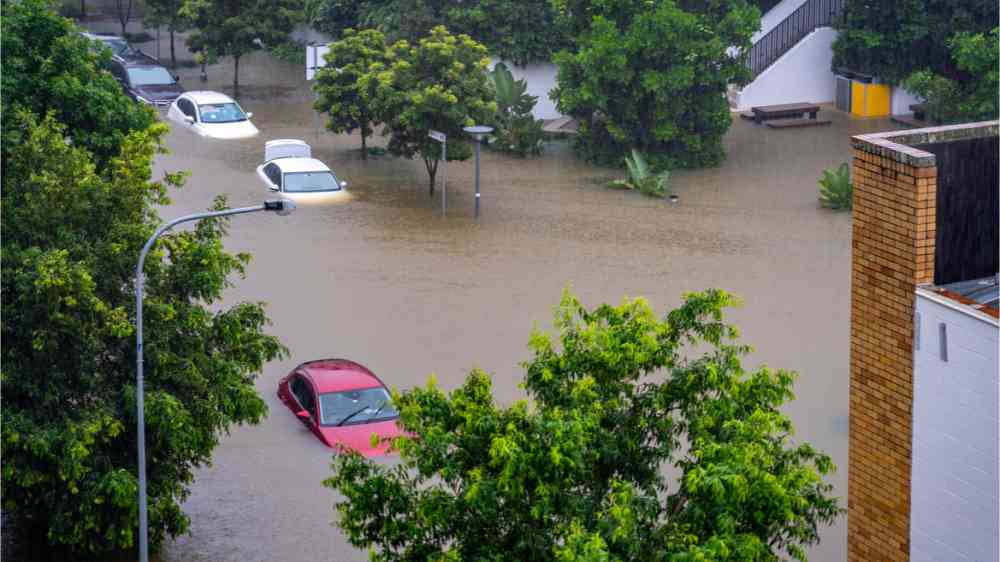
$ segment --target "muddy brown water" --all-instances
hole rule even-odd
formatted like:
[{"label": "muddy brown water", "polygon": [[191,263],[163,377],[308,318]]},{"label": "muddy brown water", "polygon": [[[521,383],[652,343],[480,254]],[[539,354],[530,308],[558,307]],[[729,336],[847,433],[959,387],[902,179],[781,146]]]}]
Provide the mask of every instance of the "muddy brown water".
[{"label": "muddy brown water", "polygon": [[[893,128],[884,120],[857,120],[828,109],[833,126],[796,130],[770,130],[736,119],[725,141],[728,157],[719,168],[674,173],[670,186],[681,199],[677,205],[603,187],[617,172],[583,164],[563,145],[550,145],[542,157],[519,161],[484,149],[482,157],[482,218],[473,221],[473,162],[448,164],[448,214],[442,217],[439,197],[429,198],[423,163],[384,157],[361,161],[358,137],[318,132],[303,69],[257,53],[241,61],[242,103],[262,133],[246,142],[202,140],[185,130],[173,130],[166,141],[172,152],[157,159],[156,171],[192,170],[188,184],[161,213],[164,219],[207,208],[216,195],[225,194],[232,206],[253,204],[270,195],[255,175],[266,139],[301,138],[350,185],[345,196],[323,205],[302,206],[289,218],[258,214],[234,217],[226,247],[255,255],[245,278],[227,294],[226,302],[267,301],[273,331],[290,348],[291,358],[266,365],[256,384],[271,410],[261,425],[235,428],[214,453],[212,466],[200,469],[184,510],[191,516],[191,532],[169,542],[158,556],[161,561],[367,560],[366,552],[352,548],[333,522],[335,494],[320,485],[329,474],[330,453],[275,399],[276,382],[299,362],[322,357],[347,357],[367,365],[390,385],[403,389],[423,383],[432,372],[445,389],[458,385],[474,365],[493,373],[496,400],[505,404],[524,395],[517,387],[532,326],[549,327],[552,308],[568,283],[588,306],[643,295],[661,313],[679,304],[683,293],[717,286],[743,297],[745,304],[728,315],[755,349],[746,366],[764,364],[798,371],[797,400],[787,406],[801,438],[830,453],[840,470],[831,479],[846,506],[850,215],[818,208],[816,183],[821,171],[849,159],[849,135]],[[831,562],[845,560],[846,520],[842,517],[810,552],[812,561]],[[208,83],[200,83],[196,67],[179,70],[185,88],[230,91],[231,64],[211,65]]]}]

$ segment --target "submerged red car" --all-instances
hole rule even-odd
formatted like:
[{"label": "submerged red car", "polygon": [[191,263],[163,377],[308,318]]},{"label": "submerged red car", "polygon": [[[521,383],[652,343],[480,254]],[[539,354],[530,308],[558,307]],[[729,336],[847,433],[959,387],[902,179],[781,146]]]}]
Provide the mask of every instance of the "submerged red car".
[{"label": "submerged red car", "polygon": [[371,436],[375,434],[386,439],[404,434],[397,424],[398,413],[391,403],[389,391],[379,378],[365,367],[355,362],[343,359],[321,359],[301,364],[279,381],[277,395],[288,408],[328,447],[344,446],[368,457],[384,454],[389,446],[385,442],[372,446]]}]

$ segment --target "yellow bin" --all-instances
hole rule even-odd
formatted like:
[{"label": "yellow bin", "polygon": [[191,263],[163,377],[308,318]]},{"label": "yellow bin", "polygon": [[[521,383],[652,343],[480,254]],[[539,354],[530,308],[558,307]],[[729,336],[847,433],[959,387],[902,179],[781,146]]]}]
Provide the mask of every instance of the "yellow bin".
[{"label": "yellow bin", "polygon": [[891,86],[884,84],[874,84],[851,81],[851,114],[863,117],[882,117],[890,115],[891,99]]}]

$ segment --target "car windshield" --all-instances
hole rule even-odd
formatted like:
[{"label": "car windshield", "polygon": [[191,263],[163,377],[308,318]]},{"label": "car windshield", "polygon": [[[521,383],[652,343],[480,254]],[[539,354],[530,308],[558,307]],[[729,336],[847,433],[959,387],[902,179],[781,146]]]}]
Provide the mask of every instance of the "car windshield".
[{"label": "car windshield", "polygon": [[284,174],[284,183],[283,190],[287,192],[310,192],[337,191],[341,189],[340,184],[332,172],[326,171],[320,172],[310,172],[290,173]]},{"label": "car windshield", "polygon": [[158,85],[167,85],[175,83],[174,79],[165,68],[159,67],[135,67],[128,69],[129,82],[133,86]]},{"label": "car windshield", "polygon": [[199,105],[202,123],[228,123],[233,122],[244,121],[248,118],[236,103],[220,103],[216,104],[209,104]]},{"label": "car windshield", "polygon": [[114,38],[116,39],[102,39],[103,43],[109,47],[115,55],[131,54],[135,51],[130,46],[125,40]]},{"label": "car windshield", "polygon": [[321,425],[325,426],[350,425],[398,417],[398,413],[390,402],[390,397],[385,388],[381,387],[374,388],[321,394],[319,398]]}]

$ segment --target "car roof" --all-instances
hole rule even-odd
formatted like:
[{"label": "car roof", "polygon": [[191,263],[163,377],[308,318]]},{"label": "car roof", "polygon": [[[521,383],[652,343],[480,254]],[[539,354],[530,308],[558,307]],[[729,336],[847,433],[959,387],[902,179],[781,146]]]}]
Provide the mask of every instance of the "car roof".
[{"label": "car roof", "polygon": [[197,104],[231,103],[235,103],[233,99],[226,95],[215,91],[189,91],[183,94]]},{"label": "car roof", "polygon": [[132,53],[127,53],[120,55],[116,55],[112,58],[127,67],[140,67],[144,66],[151,67],[164,67],[157,60],[148,55],[139,51]]},{"label": "car roof", "polygon": [[313,385],[318,394],[384,386],[377,376],[365,367],[355,362],[344,359],[322,359],[305,363],[297,367],[295,371],[305,374]]},{"label": "car roof", "polygon": [[331,171],[329,167],[321,161],[314,158],[294,157],[284,157],[282,158],[276,158],[268,162],[278,165],[283,173],[310,172]]}]

